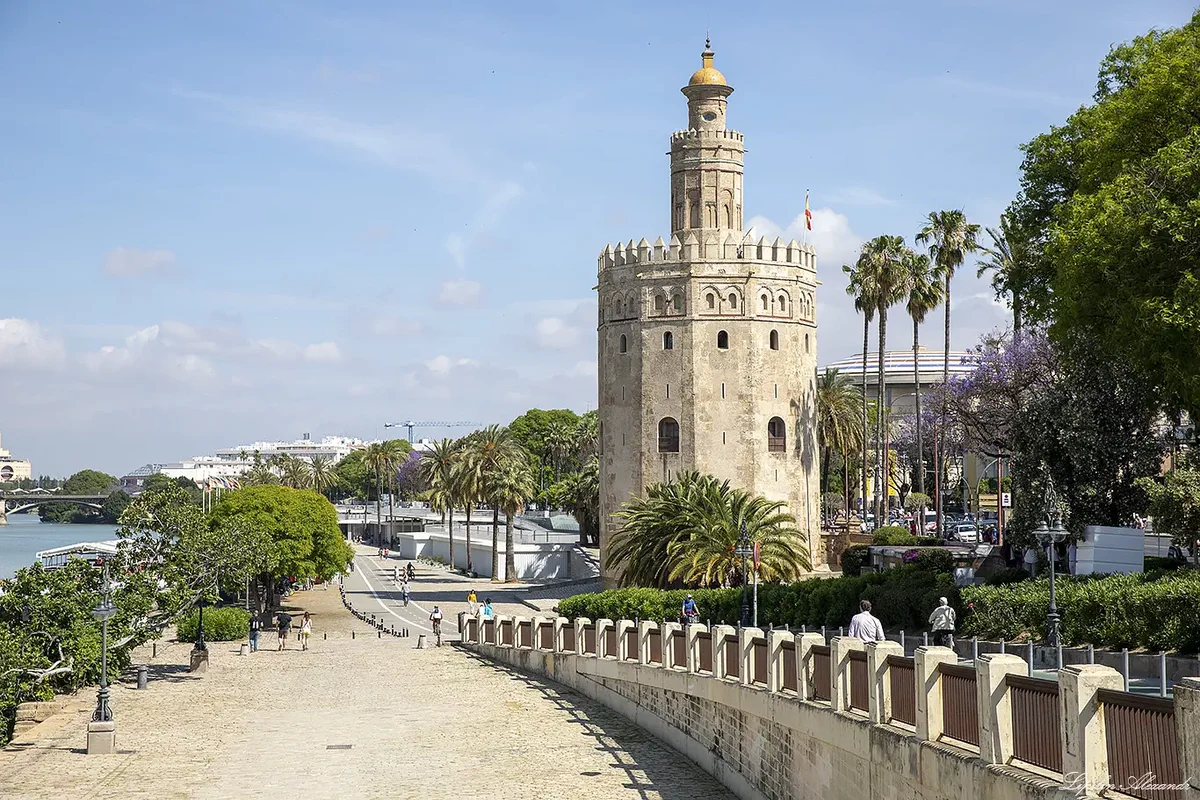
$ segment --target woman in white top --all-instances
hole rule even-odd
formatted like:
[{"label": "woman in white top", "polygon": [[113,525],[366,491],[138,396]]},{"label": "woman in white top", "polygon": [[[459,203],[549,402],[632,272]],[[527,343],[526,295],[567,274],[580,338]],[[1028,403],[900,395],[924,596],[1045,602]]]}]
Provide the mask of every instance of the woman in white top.
[{"label": "woman in white top", "polygon": [[310,612],[305,612],[300,629],[300,638],[302,645],[302,651],[308,649],[308,645],[312,630],[312,622]]}]

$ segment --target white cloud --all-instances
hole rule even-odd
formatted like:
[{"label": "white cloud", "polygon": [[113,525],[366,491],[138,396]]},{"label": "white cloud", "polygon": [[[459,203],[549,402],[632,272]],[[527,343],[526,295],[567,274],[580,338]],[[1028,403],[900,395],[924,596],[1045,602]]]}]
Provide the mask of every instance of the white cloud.
[{"label": "white cloud", "polygon": [[66,353],[63,343],[59,340],[43,333],[38,323],[18,318],[0,319],[0,366],[11,367],[23,367],[37,369],[52,369],[61,365],[65,359]]},{"label": "white cloud", "polygon": [[472,359],[466,358],[453,359],[443,354],[435,357],[425,363],[428,370],[432,373],[439,376],[447,376],[456,368],[460,367],[465,368],[476,367],[480,363]]},{"label": "white cloud", "polygon": [[548,317],[537,322],[534,330],[536,343],[540,348],[562,350],[574,348],[579,343],[580,335],[580,330],[570,325],[562,319],[557,317]]},{"label": "white cloud", "polygon": [[856,259],[863,240],[851,227],[848,217],[829,208],[825,207],[813,210],[812,231],[806,231],[804,213],[799,213],[785,228],[763,216],[755,216],[748,222],[754,239],[764,236],[770,241],[777,237],[787,240],[793,239],[803,242],[807,240],[815,249],[819,271],[835,269],[839,270],[842,263],[851,263]]},{"label": "white cloud", "polygon": [[308,345],[304,350],[304,360],[312,362],[318,362],[333,363],[341,360],[341,355],[337,344],[333,342],[325,342]]},{"label": "white cloud", "polygon": [[106,274],[118,277],[159,276],[171,273],[176,266],[176,256],[172,251],[163,249],[153,250],[142,250],[134,248],[118,247],[106,254],[103,267]]},{"label": "white cloud", "polygon": [[445,306],[466,308],[478,305],[482,297],[483,288],[481,283],[468,279],[446,280],[440,286],[437,298],[439,304]]}]

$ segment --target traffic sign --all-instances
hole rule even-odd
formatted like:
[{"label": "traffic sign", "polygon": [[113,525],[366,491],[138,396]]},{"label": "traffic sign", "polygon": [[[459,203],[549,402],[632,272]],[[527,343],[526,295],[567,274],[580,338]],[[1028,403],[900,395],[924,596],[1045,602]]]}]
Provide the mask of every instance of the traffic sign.
[{"label": "traffic sign", "polygon": [[1002,507],[1007,508],[1011,508],[1012,506],[1011,493],[1007,492],[1003,492],[1001,495],[1001,503]]}]

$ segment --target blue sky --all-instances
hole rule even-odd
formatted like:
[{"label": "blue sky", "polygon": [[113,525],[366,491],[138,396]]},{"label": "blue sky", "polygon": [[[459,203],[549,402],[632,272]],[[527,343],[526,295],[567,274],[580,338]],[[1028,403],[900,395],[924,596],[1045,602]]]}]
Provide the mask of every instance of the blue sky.
[{"label": "blue sky", "polygon": [[[733,86],[729,123],[747,136],[746,209],[759,232],[798,231],[805,187],[811,188],[819,266],[819,350],[823,363],[852,354],[861,338],[839,271],[864,239],[884,232],[911,236],[928,210],[962,206],[973,220],[992,226],[1018,186],[1019,145],[1091,99],[1098,62],[1114,42],[1189,19],[1190,2],[886,2],[745,4],[732,21],[724,3],[663,4],[315,2],[10,2],[0,5],[0,351],[0,428],[5,446],[54,475],[93,465],[119,474],[148,461],[173,460],[250,440],[333,434],[379,437],[384,421],[409,418],[506,421],[530,406],[588,409],[595,405],[595,258],[606,242],[667,235],[667,137],[687,122],[680,88],[697,65],[709,26],[718,65]],[[966,347],[1007,318],[970,267],[955,281],[954,346]],[[898,324],[889,346],[910,344],[906,326]],[[935,346],[941,321],[931,321],[928,339]]]}]

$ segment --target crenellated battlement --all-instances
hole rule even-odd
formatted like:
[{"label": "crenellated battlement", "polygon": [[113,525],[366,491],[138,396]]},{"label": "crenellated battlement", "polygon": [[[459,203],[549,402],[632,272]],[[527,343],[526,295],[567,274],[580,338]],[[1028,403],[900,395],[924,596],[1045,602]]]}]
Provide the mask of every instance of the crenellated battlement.
[{"label": "crenellated battlement", "polygon": [[735,141],[739,143],[744,143],[744,137],[741,132],[733,130],[700,130],[692,129],[674,132],[671,136],[671,144],[717,140]]},{"label": "crenellated battlement", "polygon": [[816,255],[813,246],[792,240],[785,242],[778,236],[772,242],[761,236],[756,242],[749,234],[742,235],[734,231],[720,231],[703,232],[689,231],[682,240],[675,234],[667,244],[660,235],[652,245],[643,237],[636,245],[632,239],[627,243],[607,244],[598,257],[598,271],[602,273],[612,268],[636,265],[661,263],[666,264],[709,260],[718,261],[738,261],[789,264],[816,270]]}]

